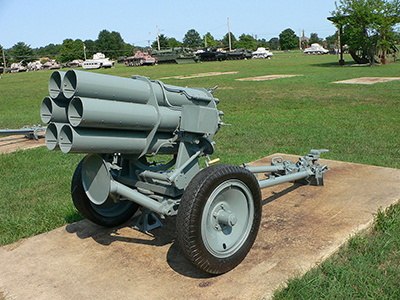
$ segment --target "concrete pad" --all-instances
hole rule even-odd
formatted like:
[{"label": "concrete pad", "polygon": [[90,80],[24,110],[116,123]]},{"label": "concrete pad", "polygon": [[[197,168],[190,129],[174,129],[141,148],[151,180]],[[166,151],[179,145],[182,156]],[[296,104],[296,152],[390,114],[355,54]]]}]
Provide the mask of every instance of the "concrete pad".
[{"label": "concrete pad", "polygon": [[356,78],[340,81],[333,82],[333,83],[348,84],[360,84],[371,85],[377,83],[388,82],[393,81],[400,80],[400,77],[362,77],[360,78]]},{"label": "concrete pad", "polygon": [[14,152],[19,150],[30,149],[38,147],[45,146],[45,142],[44,135],[38,135],[39,139],[38,140],[25,138],[23,135],[14,135],[3,137],[0,138],[0,154],[2,154]]},{"label": "concrete pad", "polygon": [[240,81],[260,81],[271,80],[283,78],[287,78],[299,76],[304,76],[302,75],[291,75],[288,74],[284,75],[269,75],[253,77],[237,79],[235,80]]},{"label": "concrete pad", "polygon": [[[11,299],[212,299],[260,299],[269,298],[275,290],[294,274],[302,274],[329,256],[354,233],[369,227],[379,207],[385,208],[400,199],[400,169],[394,169],[320,159],[321,164],[327,164],[331,170],[325,173],[325,187],[305,186],[289,183],[263,190],[263,216],[259,233],[254,246],[244,261],[232,271],[219,276],[212,276],[199,272],[186,262],[179,252],[175,231],[175,218],[164,220],[164,227],[154,230],[150,236],[132,229],[135,219],[119,228],[104,229],[85,220],[0,248],[0,290]],[[255,162],[250,165],[269,165],[273,155]],[[284,159],[297,160],[297,156],[281,155]]]},{"label": "concrete pad", "polygon": [[213,72],[201,73],[197,74],[189,75],[173,76],[160,78],[161,79],[186,79],[197,78],[214,76],[225,75],[232,75],[240,73],[237,71],[231,71],[229,72]]}]

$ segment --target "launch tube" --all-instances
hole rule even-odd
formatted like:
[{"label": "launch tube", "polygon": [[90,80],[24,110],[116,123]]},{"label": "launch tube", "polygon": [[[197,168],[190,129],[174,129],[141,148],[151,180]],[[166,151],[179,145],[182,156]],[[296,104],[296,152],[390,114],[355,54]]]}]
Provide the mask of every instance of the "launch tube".
[{"label": "launch tube", "polygon": [[67,113],[68,101],[62,100],[53,99],[49,97],[45,97],[42,102],[40,111],[41,117],[42,122],[47,124],[51,122],[55,122],[66,123],[68,122],[68,117]]},{"label": "launch tube", "polygon": [[63,78],[66,72],[60,71],[54,71],[51,76],[49,82],[49,87],[48,85],[49,90],[49,94],[52,99],[56,99],[60,100],[65,99],[63,92],[63,85],[62,87],[63,82]]},{"label": "launch tube", "polygon": [[68,120],[73,127],[84,127],[134,130],[149,131],[153,129],[159,117],[161,118],[157,131],[164,132],[172,132],[176,130],[179,125],[180,111],[165,107],[159,107],[157,112],[156,106],[140,104],[131,102],[127,102],[104,100],[90,98],[76,97],[70,101],[68,109]]},{"label": "launch tube", "polygon": [[71,99],[76,96],[88,98],[94,98],[132,102],[140,104],[146,104],[151,97],[155,97],[160,106],[181,106],[187,104],[192,104],[196,101],[201,101],[207,103],[213,101],[217,101],[210,92],[203,88],[187,88],[165,85],[158,81],[151,81],[144,77],[133,76],[132,79],[74,70],[70,70],[64,75],[62,83],[63,89],[63,93],[66,99]]},{"label": "launch tube", "polygon": [[[62,125],[58,138],[60,148],[62,152],[67,153],[112,153],[135,154],[141,154],[147,145],[147,136],[146,132],[108,129],[74,128],[68,124],[63,126]],[[177,152],[177,146],[169,140],[172,136],[172,134],[162,133],[157,133],[153,141],[147,151],[148,154],[156,153],[163,154],[172,154]]]}]

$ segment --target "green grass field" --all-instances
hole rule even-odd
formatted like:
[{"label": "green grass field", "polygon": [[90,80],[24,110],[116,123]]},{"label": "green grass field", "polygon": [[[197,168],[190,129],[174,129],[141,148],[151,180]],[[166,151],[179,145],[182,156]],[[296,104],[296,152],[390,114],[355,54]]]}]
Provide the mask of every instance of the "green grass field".
[{"label": "green grass field", "polygon": [[[112,69],[100,70],[95,72],[125,77],[140,75],[153,79],[210,72],[239,72],[235,74],[185,79],[162,79],[165,84],[194,87],[219,87],[214,94],[221,102],[217,107],[225,113],[224,122],[233,125],[222,128],[216,136],[216,151],[212,158],[219,157],[223,163],[242,164],[278,152],[305,156],[311,148],[326,148],[331,151],[322,157],[330,159],[395,168],[400,168],[400,98],[399,93],[400,81],[364,85],[336,84],[331,82],[360,77],[400,77],[400,62],[383,66],[339,67],[336,56],[308,56],[297,52],[287,53],[275,53],[272,60],[258,60],[213,62],[185,65],[162,65],[151,67],[128,68],[121,64]],[[0,155],[0,245],[8,244],[33,235],[45,232],[81,218],[71,202],[69,187],[73,172],[83,154],[64,154],[58,151],[49,151],[45,148]],[[0,128],[20,128],[25,125],[40,125],[40,102],[48,95],[47,84],[52,71],[36,72],[4,75],[0,82]],[[288,288],[293,294],[282,294],[284,299],[302,299],[343,298],[329,293],[331,281],[343,282],[345,275],[330,277],[318,272],[306,278],[302,290],[312,291],[308,284],[323,281],[315,290],[325,289],[326,294],[295,294],[299,289],[291,283]],[[278,74],[300,75],[295,77],[256,82],[235,80],[241,78]],[[394,254],[395,259],[390,259],[398,282],[399,274],[399,231],[395,232]],[[347,252],[353,248],[351,242],[344,252],[345,260],[337,262],[347,270],[348,259]],[[366,242],[367,237],[360,237],[362,246]],[[385,226],[384,233],[376,231],[381,237],[387,230]],[[352,63],[350,57],[346,57],[348,64]],[[361,246],[355,246],[356,253]]]}]

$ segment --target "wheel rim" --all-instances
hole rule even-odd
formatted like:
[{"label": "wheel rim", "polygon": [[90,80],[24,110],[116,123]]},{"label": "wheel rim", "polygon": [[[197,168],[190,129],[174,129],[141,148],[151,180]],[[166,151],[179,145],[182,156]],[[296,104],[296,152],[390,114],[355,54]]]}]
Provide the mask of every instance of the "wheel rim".
[{"label": "wheel rim", "polygon": [[231,256],[237,252],[247,240],[253,224],[254,212],[254,204],[252,194],[249,188],[241,181],[235,179],[231,179],[222,183],[212,192],[205,205],[202,216],[201,234],[204,245],[209,252],[216,257],[221,258],[225,258]]},{"label": "wheel rim", "polygon": [[96,204],[90,201],[90,203],[93,209],[99,214],[105,217],[115,217],[120,215],[130,208],[129,207],[133,204],[133,203],[129,201],[128,200],[115,202],[110,196],[104,203],[100,205],[96,205]]}]

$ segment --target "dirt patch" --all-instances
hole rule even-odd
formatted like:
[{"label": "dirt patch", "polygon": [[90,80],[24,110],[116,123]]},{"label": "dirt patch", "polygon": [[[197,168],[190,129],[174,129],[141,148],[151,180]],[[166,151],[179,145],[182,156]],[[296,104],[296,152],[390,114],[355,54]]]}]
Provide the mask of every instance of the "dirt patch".
[{"label": "dirt patch", "polygon": [[299,76],[303,76],[301,75],[264,75],[266,76],[261,76],[245,78],[237,79],[235,80],[240,81],[260,81],[271,80],[283,78],[287,78]]},{"label": "dirt patch", "polygon": [[333,82],[333,83],[352,84],[360,84],[371,85],[377,83],[388,82],[398,80],[400,80],[400,77],[362,77],[360,78],[356,78],[340,81]]},{"label": "dirt patch", "polygon": [[159,79],[187,79],[203,77],[215,76],[224,75],[232,75],[240,73],[236,71],[231,71],[233,72],[214,72],[202,73],[190,75],[183,75],[179,76],[165,77]]},{"label": "dirt patch", "polygon": [[43,146],[45,145],[45,142],[44,135],[38,135],[39,139],[38,140],[25,138],[23,135],[14,135],[10,136],[2,137],[0,139],[0,154],[11,153],[20,150],[30,149]]}]

